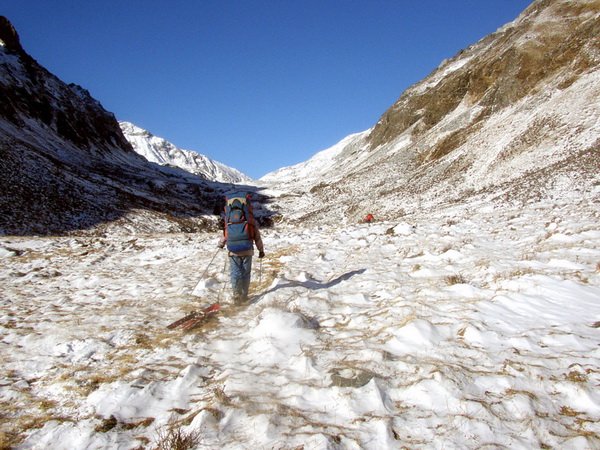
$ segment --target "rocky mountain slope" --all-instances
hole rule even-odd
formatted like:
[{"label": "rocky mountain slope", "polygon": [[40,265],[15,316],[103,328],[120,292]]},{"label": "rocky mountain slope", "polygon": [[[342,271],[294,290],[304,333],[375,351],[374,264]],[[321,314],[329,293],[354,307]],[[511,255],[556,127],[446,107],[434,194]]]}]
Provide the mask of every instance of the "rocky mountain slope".
[{"label": "rocky mountain slope", "polygon": [[6,18],[0,17],[0,24],[0,179],[0,234],[40,234],[74,232],[100,232],[106,229],[130,231],[181,231],[205,228],[211,221],[207,214],[211,214],[217,196],[222,186],[177,168],[165,167],[150,163],[135,152],[124,136],[114,115],[107,111],[82,88],[73,84],[67,85],[38,64],[22,47],[17,33]]},{"label": "rocky mountain slope", "polygon": [[328,220],[354,222],[369,211],[384,220],[459,202],[485,203],[534,201],[544,197],[599,198],[600,148],[600,69],[600,1],[537,0],[514,21],[444,62],[430,75],[404,92],[372,129],[347,138],[332,148],[320,153],[311,161],[267,175],[261,180],[276,198],[276,204],[290,221],[321,223]]},{"label": "rocky mountain slope", "polygon": [[212,181],[228,183],[249,183],[252,179],[238,170],[216,161],[194,151],[180,149],[170,142],[147,131],[129,122],[119,122],[124,135],[135,151],[149,161],[162,165],[169,165],[177,167]]},{"label": "rocky mountain slope", "polygon": [[[269,174],[260,181],[259,190],[271,197],[269,205],[291,223],[356,222],[370,211],[379,219],[395,219],[412,213],[423,213],[457,203],[494,205],[501,203],[521,204],[558,197],[599,201],[600,145],[600,70],[600,0],[537,0],[513,22],[442,63],[433,73],[407,90],[371,129],[352,135],[305,163]],[[173,231],[204,227],[222,189],[229,188],[176,168],[149,163],[133,151],[114,117],[78,85],[66,85],[45,70],[21,48],[18,36],[6,18],[0,24],[0,91],[5,99],[0,106],[0,233],[40,233],[106,229]],[[177,153],[163,142],[165,153]],[[186,155],[174,157],[187,164]],[[218,170],[211,175],[219,180]]]}]

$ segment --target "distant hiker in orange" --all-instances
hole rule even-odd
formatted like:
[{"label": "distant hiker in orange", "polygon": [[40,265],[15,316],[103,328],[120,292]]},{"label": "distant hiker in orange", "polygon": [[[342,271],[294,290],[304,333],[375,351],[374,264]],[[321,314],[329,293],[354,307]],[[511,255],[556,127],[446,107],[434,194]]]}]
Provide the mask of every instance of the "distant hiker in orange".
[{"label": "distant hiker in orange", "polygon": [[363,220],[364,220],[365,223],[372,223],[370,222],[374,221],[374,216],[370,213],[366,215]]},{"label": "distant hiker in orange", "polygon": [[260,233],[252,212],[252,207],[249,194],[235,193],[226,196],[226,204],[224,210],[224,234],[219,243],[219,247],[223,248],[227,245],[230,261],[230,276],[233,293],[234,304],[239,305],[248,300],[248,295],[254,251],[254,244],[257,248],[261,259],[265,256],[263,244]]}]

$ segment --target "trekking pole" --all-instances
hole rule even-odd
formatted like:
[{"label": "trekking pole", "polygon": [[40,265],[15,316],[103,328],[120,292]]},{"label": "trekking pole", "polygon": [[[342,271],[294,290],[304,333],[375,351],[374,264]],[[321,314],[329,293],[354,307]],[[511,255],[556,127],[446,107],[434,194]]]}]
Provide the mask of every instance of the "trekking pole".
[{"label": "trekking pole", "polygon": [[259,287],[261,286],[262,282],[262,258],[260,258],[259,261]]},{"label": "trekking pole", "polygon": [[212,263],[216,257],[220,250],[221,249],[217,249],[217,250],[208,264],[206,268],[200,278],[198,282],[192,291],[193,293],[204,278],[206,274]]}]

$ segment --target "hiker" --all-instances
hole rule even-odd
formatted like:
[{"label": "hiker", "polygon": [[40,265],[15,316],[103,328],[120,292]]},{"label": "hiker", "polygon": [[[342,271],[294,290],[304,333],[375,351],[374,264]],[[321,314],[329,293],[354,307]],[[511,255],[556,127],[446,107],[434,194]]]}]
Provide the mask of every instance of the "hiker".
[{"label": "hiker", "polygon": [[258,257],[262,259],[265,255],[264,248],[259,229],[253,215],[250,194],[237,193],[227,195],[224,210],[224,234],[219,243],[219,247],[223,248],[227,245],[230,261],[230,275],[234,304],[241,304],[248,300],[248,293],[251,275],[252,259],[254,252],[254,244],[259,251]]}]

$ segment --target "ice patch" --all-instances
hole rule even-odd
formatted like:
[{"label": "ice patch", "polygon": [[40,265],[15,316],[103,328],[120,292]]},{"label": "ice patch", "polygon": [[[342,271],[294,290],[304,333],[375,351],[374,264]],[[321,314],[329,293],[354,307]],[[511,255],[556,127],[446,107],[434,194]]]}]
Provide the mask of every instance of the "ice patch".
[{"label": "ice patch", "polygon": [[247,357],[257,364],[264,365],[282,364],[287,365],[289,359],[293,356],[298,356],[302,353],[300,348],[301,344],[313,342],[315,337],[313,331],[309,329],[308,325],[304,318],[297,314],[283,311],[268,307],[257,319],[257,323],[248,333],[249,339]]},{"label": "ice patch", "polygon": [[54,355],[63,358],[71,362],[80,362],[92,359],[104,359],[106,352],[111,348],[106,344],[96,340],[88,339],[83,340],[78,340],[57,345],[54,350]]},{"label": "ice patch", "polygon": [[214,278],[206,278],[208,279],[203,279],[199,281],[193,290],[191,294],[198,297],[206,297],[206,295],[218,291],[223,288],[223,281],[220,281]]},{"label": "ice patch", "polygon": [[553,267],[565,269],[576,270],[585,270],[586,266],[571,261],[560,259],[551,259],[548,263],[548,267]]},{"label": "ice patch", "polygon": [[15,251],[2,247],[0,247],[0,258],[5,258],[12,257],[16,255]]},{"label": "ice patch", "polygon": [[399,355],[409,353],[419,353],[438,344],[443,338],[437,327],[428,321],[421,319],[414,319],[406,325],[396,330],[392,330],[393,336],[386,344],[386,349],[392,353]]},{"label": "ice patch", "polygon": [[415,233],[416,227],[413,225],[403,222],[404,223],[400,223],[392,228],[392,231],[394,235],[403,236],[407,236],[411,235]]}]

